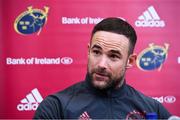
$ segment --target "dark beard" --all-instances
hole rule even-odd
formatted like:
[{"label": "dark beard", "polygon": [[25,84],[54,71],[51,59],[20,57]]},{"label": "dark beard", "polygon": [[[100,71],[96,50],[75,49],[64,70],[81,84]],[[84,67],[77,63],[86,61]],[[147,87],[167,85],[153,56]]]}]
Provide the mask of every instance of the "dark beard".
[{"label": "dark beard", "polygon": [[93,73],[91,74],[88,72],[87,74],[89,78],[89,81],[92,86],[98,90],[103,91],[107,91],[111,89],[115,89],[121,87],[124,81],[124,75],[122,76],[118,79],[111,79],[109,75],[109,77],[110,79],[105,87],[103,87],[97,86],[93,84]]}]

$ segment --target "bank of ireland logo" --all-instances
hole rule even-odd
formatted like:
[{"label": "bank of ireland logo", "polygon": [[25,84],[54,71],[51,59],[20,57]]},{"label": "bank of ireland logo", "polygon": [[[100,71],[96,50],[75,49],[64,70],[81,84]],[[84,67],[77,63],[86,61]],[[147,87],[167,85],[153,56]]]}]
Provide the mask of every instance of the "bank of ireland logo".
[{"label": "bank of ireland logo", "polygon": [[168,52],[169,44],[165,43],[164,46],[154,45],[156,44],[153,43],[149,44],[149,47],[145,49],[138,55],[137,59],[136,63],[137,61],[137,65],[141,70],[148,71],[156,70],[160,71],[162,67],[163,64],[167,58]]},{"label": "bank of ireland logo", "polygon": [[44,26],[47,21],[47,17],[49,9],[49,7],[44,6],[44,10],[38,9],[33,9],[32,6],[31,6],[26,9],[28,10],[24,12],[19,15],[16,19],[14,24],[14,28],[17,33],[24,35],[28,35],[33,33],[37,33],[37,35],[39,35],[43,26]]}]

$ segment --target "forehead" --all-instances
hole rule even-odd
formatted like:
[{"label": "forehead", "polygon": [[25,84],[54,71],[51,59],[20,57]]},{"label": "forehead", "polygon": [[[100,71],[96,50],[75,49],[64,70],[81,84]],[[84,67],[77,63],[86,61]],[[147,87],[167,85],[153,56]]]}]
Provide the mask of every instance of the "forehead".
[{"label": "forehead", "polygon": [[127,51],[128,53],[129,47],[129,40],[126,36],[110,32],[103,31],[99,31],[97,32],[93,35],[91,43],[91,47],[95,46],[93,45],[97,45],[101,47],[102,47],[102,49],[108,50],[112,50]]}]

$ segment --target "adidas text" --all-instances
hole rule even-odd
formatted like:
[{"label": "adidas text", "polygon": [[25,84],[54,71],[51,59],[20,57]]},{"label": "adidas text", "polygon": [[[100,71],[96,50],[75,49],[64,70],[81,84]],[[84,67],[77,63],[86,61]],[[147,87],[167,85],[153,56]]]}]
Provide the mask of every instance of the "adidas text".
[{"label": "adidas text", "polygon": [[155,20],[149,21],[141,21],[137,20],[135,23],[136,26],[139,27],[164,27],[165,26],[165,22],[161,20],[162,21],[153,21]]},{"label": "adidas text", "polygon": [[26,104],[19,104],[17,105],[17,109],[20,111],[29,111],[34,110],[34,112],[37,108],[39,104],[40,103],[28,103]]}]

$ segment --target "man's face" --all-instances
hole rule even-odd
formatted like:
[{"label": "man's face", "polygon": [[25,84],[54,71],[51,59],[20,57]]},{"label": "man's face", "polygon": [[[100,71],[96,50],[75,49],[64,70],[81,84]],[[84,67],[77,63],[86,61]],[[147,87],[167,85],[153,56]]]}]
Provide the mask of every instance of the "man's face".
[{"label": "man's face", "polygon": [[92,38],[91,45],[89,46],[88,63],[88,73],[91,79],[93,86],[99,89],[105,89],[111,87],[118,87],[123,79],[126,69],[126,67],[128,59],[129,41],[128,38],[123,35],[118,34],[109,32],[101,31],[99,31],[95,33]]}]

